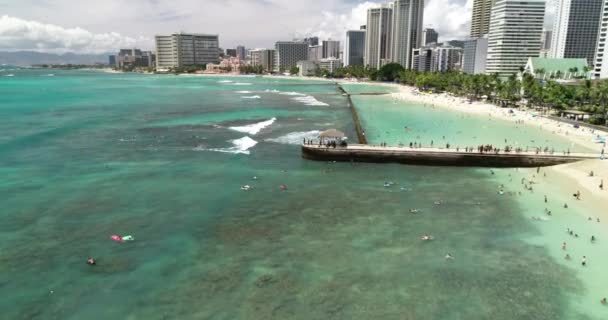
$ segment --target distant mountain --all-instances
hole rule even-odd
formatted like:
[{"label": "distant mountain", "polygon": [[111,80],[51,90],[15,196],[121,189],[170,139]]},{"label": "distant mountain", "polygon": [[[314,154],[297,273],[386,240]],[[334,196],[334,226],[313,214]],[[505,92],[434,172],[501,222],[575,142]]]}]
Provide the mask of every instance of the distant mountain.
[{"label": "distant mountain", "polygon": [[18,66],[29,66],[39,64],[85,64],[89,65],[101,63],[102,64],[108,64],[108,57],[112,53],[96,54],[78,54],[74,53],[54,54],[31,51],[18,51],[16,52],[0,52],[0,65],[4,64]]}]

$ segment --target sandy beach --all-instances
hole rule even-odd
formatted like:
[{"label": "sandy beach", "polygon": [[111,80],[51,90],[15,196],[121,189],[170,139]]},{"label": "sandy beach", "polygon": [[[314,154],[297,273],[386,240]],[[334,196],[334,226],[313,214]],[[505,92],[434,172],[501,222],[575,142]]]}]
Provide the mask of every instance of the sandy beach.
[{"label": "sandy beach", "polygon": [[[551,167],[549,171],[557,176],[556,180],[568,185],[569,190],[580,190],[583,195],[583,201],[586,206],[593,209],[603,216],[603,223],[608,227],[608,210],[602,210],[608,202],[608,186],[604,186],[603,191],[599,187],[601,183],[608,184],[608,160],[599,160],[600,153],[607,146],[593,141],[597,136],[608,137],[608,132],[595,130],[583,127],[576,128],[572,125],[543,117],[533,111],[502,108],[482,101],[469,103],[467,99],[446,94],[430,94],[420,93],[411,87],[393,84],[383,84],[398,88],[399,92],[391,94],[395,100],[409,101],[431,105],[461,112],[480,115],[486,115],[491,118],[495,118],[520,123],[530,126],[534,126],[566,138],[571,142],[597,152],[598,160],[588,160],[575,163]],[[593,177],[589,176],[593,170]]]}]

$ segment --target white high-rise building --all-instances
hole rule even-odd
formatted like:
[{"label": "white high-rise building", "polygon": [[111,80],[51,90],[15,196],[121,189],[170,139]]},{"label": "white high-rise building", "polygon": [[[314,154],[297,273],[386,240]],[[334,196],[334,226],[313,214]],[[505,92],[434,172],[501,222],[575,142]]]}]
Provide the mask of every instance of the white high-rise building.
[{"label": "white high-rise building", "polygon": [[289,69],[297,65],[298,61],[308,60],[309,47],[308,43],[303,42],[285,41],[280,41],[275,43],[275,48],[274,71],[279,72],[289,71]]},{"label": "white high-rise building", "polygon": [[508,76],[519,72],[526,64],[529,57],[538,57],[540,52],[545,10],[545,0],[497,0],[495,5],[492,9],[488,39],[488,53],[486,67],[486,74],[492,74],[497,73],[501,76]]},{"label": "white high-rise building", "polygon": [[379,7],[368,9],[367,14],[366,39],[365,46],[365,57],[364,62],[366,66],[376,69],[389,62],[391,58],[391,47],[393,19],[392,18],[393,13],[392,4],[384,4]]},{"label": "white high-rise building", "polygon": [[462,63],[462,72],[469,74],[481,74],[485,73],[486,66],[486,62],[488,46],[488,39],[485,37],[481,38],[473,39],[465,41],[464,47]]},{"label": "white high-rise building", "polygon": [[603,0],[601,12],[601,20],[600,29],[597,36],[597,41],[596,50],[594,58],[594,62],[592,65],[592,77],[598,79],[603,79],[608,78],[608,61],[605,60],[605,53],[606,46],[608,42],[608,0]]},{"label": "white high-rise building", "polygon": [[553,28],[551,45],[549,57],[554,58],[584,58],[588,60],[588,64],[592,66],[596,48],[598,31],[600,23],[602,4],[603,0],[559,0],[557,4],[557,12]]},{"label": "white high-rise building", "polygon": [[422,46],[423,17],[424,11],[424,0],[394,0],[393,7],[392,48],[391,53],[393,62],[401,64],[404,68],[409,68],[411,65],[412,49]]},{"label": "white high-rise building", "polygon": [[261,65],[265,71],[270,72],[273,70],[274,66],[275,50],[271,49],[254,49],[250,51],[250,62],[252,66],[256,66]]},{"label": "white high-rise building", "polygon": [[313,61],[318,61],[323,58],[323,49],[322,45],[312,45],[314,46],[309,46],[309,49],[308,60]]},{"label": "white high-rise building", "polygon": [[156,66],[157,70],[167,70],[172,68],[195,65],[201,65],[219,62],[219,35],[195,34],[176,33],[171,35],[159,35],[155,36],[156,50]]},{"label": "white high-rise building", "polygon": [[425,46],[430,44],[433,43],[438,43],[438,39],[439,35],[433,28],[425,28],[423,31],[422,35],[422,39],[421,46]]}]

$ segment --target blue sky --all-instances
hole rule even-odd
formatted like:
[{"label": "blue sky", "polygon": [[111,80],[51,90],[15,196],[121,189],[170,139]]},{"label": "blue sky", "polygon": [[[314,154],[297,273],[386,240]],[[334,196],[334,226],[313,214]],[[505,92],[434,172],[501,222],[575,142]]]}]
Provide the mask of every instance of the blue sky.
[{"label": "blue sky", "polygon": [[[138,46],[144,48],[152,48],[153,35],[181,31],[220,34],[220,46],[227,48],[242,44],[248,47],[272,47],[275,41],[311,35],[342,40],[345,30],[355,28],[364,23],[367,8],[386,1],[336,0],[119,0],[0,0],[0,50],[21,49],[55,52],[69,51],[84,52],[96,52],[113,51],[120,47]],[[441,40],[464,38],[468,33],[472,0],[426,0],[425,25],[433,27],[439,31]]]}]

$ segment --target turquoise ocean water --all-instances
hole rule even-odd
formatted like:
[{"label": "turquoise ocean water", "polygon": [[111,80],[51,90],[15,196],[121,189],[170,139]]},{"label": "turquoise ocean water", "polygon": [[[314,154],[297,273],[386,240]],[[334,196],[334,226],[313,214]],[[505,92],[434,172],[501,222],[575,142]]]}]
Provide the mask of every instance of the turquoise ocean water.
[{"label": "turquoise ocean water", "polygon": [[[575,206],[566,214],[556,209],[551,221],[531,220],[546,206],[539,200],[543,191],[518,195],[520,177],[530,177],[531,171],[444,168],[311,162],[301,159],[298,145],[304,137],[314,137],[320,129],[337,128],[355,136],[347,101],[332,83],[273,79],[134,75],[79,71],[17,70],[14,77],[0,77],[0,192],[2,196],[0,239],[0,309],[6,319],[518,319],[605,319],[607,310],[599,305],[602,284],[597,280],[608,261],[593,252],[601,245],[584,242],[583,234],[600,233],[599,227],[580,217]],[[447,112],[426,113],[423,106],[408,105],[400,112],[419,132],[421,141],[459,134],[461,143],[476,143],[486,132],[474,119]],[[354,97],[372,142],[398,143],[402,136],[393,135],[403,123],[393,119],[393,102],[385,97]],[[586,270],[578,267],[578,256],[569,264],[562,260],[559,247],[565,234],[563,224],[581,231],[579,242],[570,244],[574,249],[587,252],[591,262]],[[522,139],[561,145],[565,143],[533,130],[520,135]],[[110,235],[134,235],[135,241],[115,244]],[[548,183],[538,183],[548,194],[562,195]],[[486,135],[487,143],[499,143],[502,135]],[[436,240],[424,243],[418,239],[424,233],[432,234]],[[98,260],[93,268],[84,263],[90,255]],[[448,251],[456,257],[452,261],[443,259]],[[394,181],[393,187],[384,188],[384,181]],[[252,185],[251,191],[241,191],[242,185]],[[505,183],[505,196],[496,192]],[[420,214],[410,214],[410,208],[419,208]]]}]

